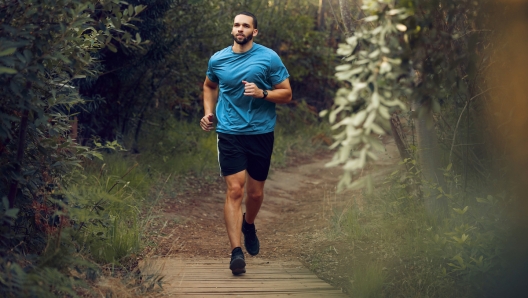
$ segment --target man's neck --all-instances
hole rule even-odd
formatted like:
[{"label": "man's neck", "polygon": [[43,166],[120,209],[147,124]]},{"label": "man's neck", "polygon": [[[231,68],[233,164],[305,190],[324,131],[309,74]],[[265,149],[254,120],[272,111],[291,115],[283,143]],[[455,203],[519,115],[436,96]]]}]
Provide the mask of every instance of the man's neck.
[{"label": "man's neck", "polygon": [[235,42],[234,43],[232,47],[233,52],[238,53],[243,53],[248,51],[251,50],[251,49],[253,45],[253,40],[250,40],[250,41],[243,45],[239,44]]}]

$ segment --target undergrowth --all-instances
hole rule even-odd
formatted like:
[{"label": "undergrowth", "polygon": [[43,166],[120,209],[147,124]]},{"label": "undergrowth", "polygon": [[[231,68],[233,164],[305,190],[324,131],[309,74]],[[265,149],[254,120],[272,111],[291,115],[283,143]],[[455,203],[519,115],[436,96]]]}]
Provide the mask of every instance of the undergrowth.
[{"label": "undergrowth", "polygon": [[[334,233],[344,236],[351,245],[363,248],[354,252],[360,255],[368,251],[368,256],[356,258],[356,264],[351,268],[354,281],[348,290],[356,297],[494,297],[504,272],[507,235],[509,224],[503,207],[508,204],[508,200],[501,194],[486,194],[486,187],[464,191],[457,183],[459,177],[454,176],[449,167],[443,172],[448,182],[448,190],[434,186],[442,196],[448,198],[450,214],[443,219],[427,213],[421,201],[408,190],[415,179],[409,179],[409,171],[405,170],[393,172],[387,179],[383,187],[378,188],[371,194],[363,194],[364,203],[360,209],[357,204],[351,204],[343,209],[335,209],[331,222]],[[418,171],[410,175],[419,175]]]},{"label": "undergrowth", "polygon": [[[173,118],[165,120],[162,124],[152,126],[144,130],[141,137],[143,141],[139,146],[140,153],[137,157],[137,161],[144,167],[148,167],[152,170],[175,175],[186,175],[191,174],[206,177],[210,175],[219,175],[217,155],[217,138],[215,132],[203,132],[198,124],[198,115],[196,120],[186,121],[179,121]],[[303,101],[293,107],[277,105],[277,122],[275,130],[275,140],[271,168],[286,166],[288,160],[291,160],[293,154],[311,154],[330,144],[330,130],[327,124],[319,120],[317,114]]]}]

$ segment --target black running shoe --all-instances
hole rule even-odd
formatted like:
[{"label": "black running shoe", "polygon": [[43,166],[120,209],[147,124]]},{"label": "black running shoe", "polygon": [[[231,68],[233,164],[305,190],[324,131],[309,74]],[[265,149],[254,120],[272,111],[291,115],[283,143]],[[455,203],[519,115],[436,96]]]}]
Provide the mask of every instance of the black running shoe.
[{"label": "black running shoe", "polygon": [[231,257],[230,266],[233,275],[237,275],[242,274],[246,272],[245,267],[246,265],[243,252],[241,248],[237,247],[233,249]]},{"label": "black running shoe", "polygon": [[253,224],[248,224],[245,220],[245,212],[243,218],[242,231],[244,235],[244,244],[247,252],[251,255],[257,255],[259,252],[260,245],[256,233],[255,225]]}]

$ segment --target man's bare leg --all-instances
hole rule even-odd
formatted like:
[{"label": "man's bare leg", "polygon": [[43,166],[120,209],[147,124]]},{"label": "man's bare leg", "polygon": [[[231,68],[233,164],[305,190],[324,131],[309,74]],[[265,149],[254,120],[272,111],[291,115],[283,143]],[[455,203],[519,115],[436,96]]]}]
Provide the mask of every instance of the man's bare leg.
[{"label": "man's bare leg", "polygon": [[241,247],[241,238],[242,216],[242,211],[241,207],[244,194],[244,188],[246,177],[246,172],[245,170],[232,175],[225,176],[227,187],[226,199],[224,207],[224,217],[226,228],[232,249],[237,247]]},{"label": "man's bare leg", "polygon": [[263,201],[264,197],[264,187],[265,181],[258,181],[254,179],[247,175],[247,196],[245,202],[246,208],[246,212],[245,219],[248,224],[253,224],[259,211]]}]

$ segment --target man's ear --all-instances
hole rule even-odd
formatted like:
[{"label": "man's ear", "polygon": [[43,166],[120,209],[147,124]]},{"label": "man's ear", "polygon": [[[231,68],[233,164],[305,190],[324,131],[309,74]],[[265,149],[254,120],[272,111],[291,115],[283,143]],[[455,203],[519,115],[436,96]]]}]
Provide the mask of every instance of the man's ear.
[{"label": "man's ear", "polygon": [[257,36],[258,34],[258,29],[254,29],[253,32],[253,37]]}]

